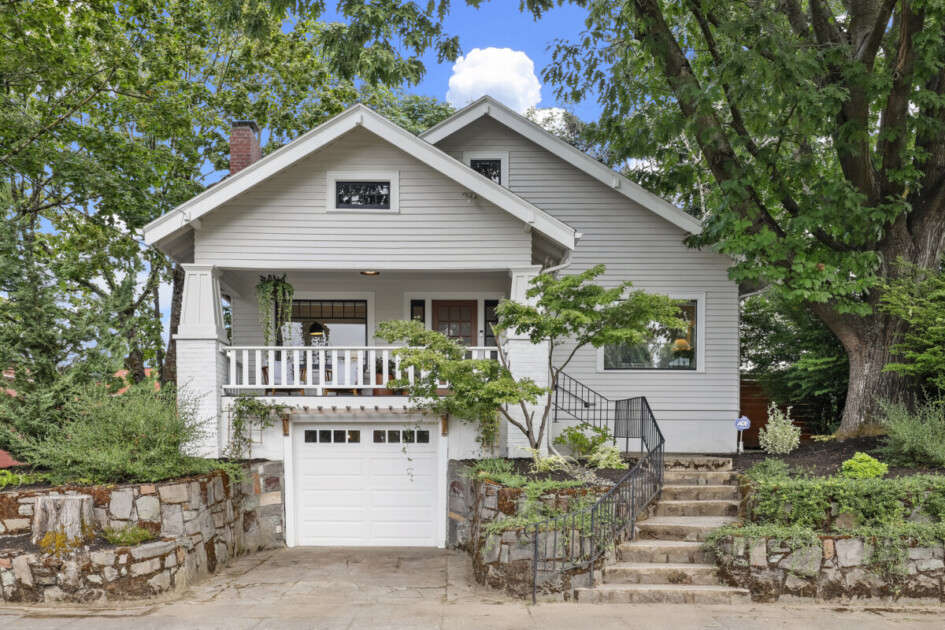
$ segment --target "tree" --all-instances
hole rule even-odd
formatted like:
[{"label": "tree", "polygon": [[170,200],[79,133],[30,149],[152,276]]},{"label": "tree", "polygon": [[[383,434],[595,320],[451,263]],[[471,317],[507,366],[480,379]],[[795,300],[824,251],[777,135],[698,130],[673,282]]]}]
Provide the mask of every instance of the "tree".
[{"label": "tree", "polygon": [[945,273],[940,269],[924,269],[904,264],[902,275],[887,286],[880,303],[880,310],[896,316],[908,323],[909,329],[895,348],[902,358],[886,366],[886,369],[919,381],[920,386],[930,388],[940,393],[945,392]]},{"label": "tree", "polygon": [[[77,308],[96,308],[105,299],[113,308],[112,332],[127,343],[126,365],[133,380],[143,380],[146,364],[157,367],[163,382],[175,381],[175,344],[164,346],[158,286],[165,281],[173,284],[170,334],[177,332],[184,273],[163,254],[140,243],[135,234],[146,223],[199,193],[227,168],[229,120],[253,118],[267,129],[266,152],[272,151],[359,100],[399,117],[417,132],[452,112],[447,104],[376,85],[359,86],[330,72],[318,42],[326,27],[317,21],[318,4],[241,3],[222,16],[218,2],[166,0],[156,3],[85,3],[70,14],[55,0],[16,2],[0,5],[0,30],[14,36],[0,39],[0,153],[0,178],[21,194],[17,212],[34,214],[49,233],[43,243],[52,251],[50,271]],[[289,10],[305,10],[295,15],[291,30],[280,28]]]},{"label": "tree", "polygon": [[811,429],[820,434],[832,433],[838,426],[842,415],[848,383],[849,369],[846,353],[836,336],[805,306],[787,300],[780,293],[768,291],[760,295],[750,297],[742,301],[740,324],[740,337],[742,372],[758,379],[766,394],[775,402],[784,406],[804,407],[809,410],[809,418],[814,424]]},{"label": "tree", "polygon": [[[661,295],[632,290],[629,282],[607,289],[593,282],[606,270],[602,264],[578,274],[556,277],[551,274],[541,274],[534,278],[526,294],[531,305],[504,299],[497,308],[499,334],[511,331],[528,337],[533,344],[546,344],[549,387],[541,388],[530,379],[515,379],[502,349],[498,347],[499,361],[465,359],[465,349],[438,332],[424,330],[420,322],[381,322],[377,334],[389,342],[402,341],[409,347],[395,352],[405,360],[401,367],[413,368],[423,376],[411,384],[404,378],[392,386],[408,388],[412,397],[419,406],[477,421],[488,421],[497,413],[526,436],[532,449],[541,448],[553,404],[553,393],[559,377],[579,350],[588,346],[599,348],[606,345],[634,344],[646,341],[651,325],[684,328],[686,324],[678,318],[679,301]],[[440,396],[437,391],[443,381],[449,383],[449,392]],[[509,406],[521,408],[521,415],[511,411]],[[537,411],[530,406],[539,404]]]},{"label": "tree", "polygon": [[908,395],[908,380],[882,369],[894,360],[894,345],[909,328],[902,318],[878,308],[882,284],[900,277],[896,258],[927,268],[938,262],[945,250],[945,6],[937,2],[894,0],[845,3],[794,0],[735,3],[712,0],[693,0],[683,3],[643,0],[618,5],[607,0],[589,0],[588,34],[581,44],[558,44],[553,67],[545,75],[575,99],[598,89],[604,110],[599,130],[615,154],[630,158],[659,152],[656,147],[684,143],[694,149],[675,156],[661,155],[663,173],[686,164],[692,176],[676,183],[681,191],[694,189],[703,172],[711,176],[704,231],[690,242],[739,257],[731,272],[734,280],[771,283],[774,290],[812,310],[840,340],[849,358],[850,377],[840,434],[854,434],[862,424],[880,419],[879,399],[898,400]]}]

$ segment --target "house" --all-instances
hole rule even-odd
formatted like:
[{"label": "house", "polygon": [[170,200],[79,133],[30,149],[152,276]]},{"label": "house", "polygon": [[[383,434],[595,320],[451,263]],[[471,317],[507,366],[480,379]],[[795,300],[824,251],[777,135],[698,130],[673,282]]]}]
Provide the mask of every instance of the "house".
[{"label": "house", "polygon": [[[672,452],[733,452],[739,403],[738,290],[727,274],[730,258],[685,247],[684,238],[701,230],[696,219],[597,162],[487,96],[417,138],[363,105],[356,105],[260,160],[258,129],[253,122],[234,122],[231,140],[231,176],[145,227],[144,239],[181,263],[185,270],[184,301],[177,341],[179,386],[199,397],[200,413],[208,419],[207,456],[220,456],[227,444],[232,398],[247,391],[266,394],[294,408],[285,423],[254,437],[253,455],[283,460],[286,468],[287,539],[290,545],[443,545],[446,537],[448,462],[482,455],[474,430],[460,421],[409,413],[404,396],[383,396],[391,372],[389,348],[373,337],[377,321],[415,317],[470,346],[470,356],[495,357],[495,344],[489,326],[499,299],[523,299],[530,280],[545,269],[571,274],[605,262],[605,284],[631,280],[635,287],[687,300],[683,314],[691,325],[683,331],[662,331],[643,347],[584,349],[569,367],[569,376],[607,398],[647,397]],[[295,291],[291,318],[280,347],[265,345],[255,293],[261,276],[286,274]],[[513,372],[547,384],[544,349],[514,335],[505,344]],[[522,456],[523,435],[503,429],[498,453]],[[575,419],[564,417],[551,428],[555,435]],[[232,328],[224,326],[223,305],[228,304]]]}]

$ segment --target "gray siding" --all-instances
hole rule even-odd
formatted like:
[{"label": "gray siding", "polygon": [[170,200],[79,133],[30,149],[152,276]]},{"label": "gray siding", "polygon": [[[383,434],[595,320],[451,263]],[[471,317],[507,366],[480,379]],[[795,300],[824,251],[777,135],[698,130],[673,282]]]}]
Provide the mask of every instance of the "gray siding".
[{"label": "gray siding", "polygon": [[[364,129],[355,130],[205,217],[202,228],[195,235],[195,262],[235,268],[354,269],[482,269],[485,260],[493,270],[531,264],[531,240],[520,221],[483,199],[469,201],[463,194],[465,189],[396,147],[387,143]],[[398,214],[326,212],[326,175],[328,170],[399,171],[400,210]]]},{"label": "gray siding", "polygon": [[597,371],[597,351],[589,348],[580,352],[566,371],[574,377],[613,399],[641,395],[647,396],[668,439],[670,450],[729,450],[735,446],[733,422],[739,410],[738,303],[737,286],[726,277],[730,260],[718,254],[688,249],[682,242],[685,232],[492,119],[486,116],[437,144],[442,149],[461,160],[463,151],[509,151],[509,188],[521,196],[584,234],[574,253],[572,266],[564,273],[580,272],[600,262],[607,265],[606,284],[629,280],[635,287],[662,293],[705,294],[704,371],[694,372]]}]

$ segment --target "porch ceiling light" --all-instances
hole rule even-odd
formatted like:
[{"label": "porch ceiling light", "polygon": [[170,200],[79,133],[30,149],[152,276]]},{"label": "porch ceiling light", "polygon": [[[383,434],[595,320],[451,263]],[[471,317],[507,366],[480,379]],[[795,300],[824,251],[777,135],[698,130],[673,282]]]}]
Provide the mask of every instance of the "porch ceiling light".
[{"label": "porch ceiling light", "polygon": [[323,337],[325,333],[324,328],[321,324],[317,322],[313,322],[309,329],[309,335],[312,337]]},{"label": "porch ceiling light", "polygon": [[376,276],[380,275],[380,272],[375,270],[364,270],[359,273],[363,276]]}]

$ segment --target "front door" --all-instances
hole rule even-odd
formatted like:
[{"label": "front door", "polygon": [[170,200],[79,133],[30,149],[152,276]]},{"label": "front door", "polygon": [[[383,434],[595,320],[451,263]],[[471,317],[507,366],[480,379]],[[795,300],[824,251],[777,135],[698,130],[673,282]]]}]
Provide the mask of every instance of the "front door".
[{"label": "front door", "polygon": [[433,329],[468,347],[478,345],[478,323],[477,300],[432,300],[432,321]]}]

